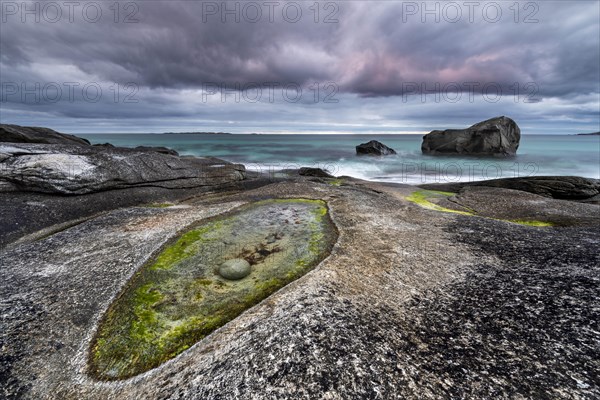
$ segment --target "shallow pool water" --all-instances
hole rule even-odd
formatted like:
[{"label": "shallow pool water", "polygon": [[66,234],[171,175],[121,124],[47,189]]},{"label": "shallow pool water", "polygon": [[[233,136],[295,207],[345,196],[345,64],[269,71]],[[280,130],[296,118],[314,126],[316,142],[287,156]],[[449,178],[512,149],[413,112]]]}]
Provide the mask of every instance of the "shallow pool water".
[{"label": "shallow pool water", "polygon": [[[90,366],[92,374],[101,379],[122,379],[146,371],[179,354],[216,329],[287,284],[308,272],[327,255],[336,239],[336,230],[328,215],[326,204],[318,200],[296,199],[275,199],[248,204],[231,213],[206,221],[176,238],[136,274],[116,301],[111,305],[100,326],[90,351]],[[250,274],[238,280],[225,279],[219,273],[219,269],[227,260],[244,259],[251,267]]]}]

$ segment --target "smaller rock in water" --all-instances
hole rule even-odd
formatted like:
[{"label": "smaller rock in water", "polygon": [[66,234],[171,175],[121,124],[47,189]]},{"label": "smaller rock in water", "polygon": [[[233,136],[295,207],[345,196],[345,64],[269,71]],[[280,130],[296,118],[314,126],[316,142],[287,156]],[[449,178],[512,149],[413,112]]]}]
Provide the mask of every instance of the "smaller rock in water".
[{"label": "smaller rock in water", "polygon": [[334,178],[334,176],[330,174],[327,170],[324,170],[320,168],[302,167],[301,167],[298,172],[301,176],[323,177],[328,178]]},{"label": "smaller rock in water", "polygon": [[393,149],[387,146],[382,143],[375,140],[370,141],[356,146],[356,151],[357,155],[390,155],[397,154]]},{"label": "smaller rock in water", "polygon": [[238,280],[243,278],[247,276],[251,273],[251,269],[250,265],[246,260],[242,259],[233,259],[225,261],[219,268],[218,272],[220,276],[226,279],[231,280]]},{"label": "smaller rock in water", "polygon": [[156,147],[144,146],[138,146],[134,148],[134,150],[144,152],[157,152],[163,154],[178,156],[179,156],[178,152],[172,149],[166,147],[160,146]]}]

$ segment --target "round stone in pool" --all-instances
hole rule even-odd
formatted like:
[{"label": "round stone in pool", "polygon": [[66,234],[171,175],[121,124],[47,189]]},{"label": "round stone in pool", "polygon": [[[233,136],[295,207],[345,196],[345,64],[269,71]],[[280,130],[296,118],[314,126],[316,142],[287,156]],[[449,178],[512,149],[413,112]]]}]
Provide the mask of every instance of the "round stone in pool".
[{"label": "round stone in pool", "polygon": [[248,276],[251,272],[251,268],[249,263],[245,260],[240,258],[232,259],[226,261],[219,267],[218,272],[220,276],[226,279],[231,280],[239,280]]}]

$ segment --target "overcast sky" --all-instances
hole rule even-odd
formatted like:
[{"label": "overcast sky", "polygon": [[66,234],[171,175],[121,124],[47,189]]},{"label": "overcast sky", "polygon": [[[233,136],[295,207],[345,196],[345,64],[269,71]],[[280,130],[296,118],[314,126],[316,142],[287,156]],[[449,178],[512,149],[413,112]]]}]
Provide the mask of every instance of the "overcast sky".
[{"label": "overcast sky", "polygon": [[436,129],[463,127],[494,116],[507,115],[516,120],[525,134],[590,132],[600,130],[600,1],[584,1],[492,2],[402,2],[398,1],[300,2],[267,1],[242,2],[159,1],[111,2],[27,2],[2,1],[0,33],[1,122],[49,127],[68,133],[106,132],[214,131],[280,133],[421,133]]}]

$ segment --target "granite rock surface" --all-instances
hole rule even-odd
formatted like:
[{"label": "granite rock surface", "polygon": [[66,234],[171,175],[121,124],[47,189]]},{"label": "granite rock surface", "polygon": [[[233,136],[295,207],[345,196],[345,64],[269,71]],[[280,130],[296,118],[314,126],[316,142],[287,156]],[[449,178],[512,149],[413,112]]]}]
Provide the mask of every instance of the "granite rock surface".
[{"label": "granite rock surface", "polygon": [[245,169],[243,165],[235,164],[214,158],[180,157],[155,151],[141,151],[125,148],[51,144],[6,143],[0,141],[0,192],[11,191],[33,192],[69,195],[85,194],[109,190],[144,186],[177,189],[211,186],[215,187],[244,179]]},{"label": "granite rock surface", "polygon": [[21,143],[55,144],[88,146],[91,144],[88,140],[71,135],[60,133],[48,128],[38,127],[27,127],[16,125],[0,124],[0,142]]},{"label": "granite rock surface", "polygon": [[[298,178],[268,183],[259,188],[197,195],[170,207],[126,207],[110,211],[36,241],[21,244],[1,252],[0,309],[3,319],[0,395],[9,398],[42,399],[302,399],[341,399],[538,398],[591,399],[600,397],[599,311],[600,307],[600,226],[578,222],[582,214],[598,210],[597,205],[585,204],[573,211],[573,224],[566,227],[533,227],[482,216],[468,216],[426,209],[405,199],[420,188],[403,185],[383,185],[343,177],[339,186]],[[89,374],[89,347],[103,315],[134,274],[171,239],[188,227],[242,205],[270,198],[303,198],[324,200],[340,235],[329,256],[312,271],[268,297],[175,358],[151,370],[128,379],[108,382],[97,380]],[[496,188],[494,194],[485,189],[468,192],[471,205],[484,202],[491,196],[505,196],[505,207],[524,192]],[[546,201],[522,211],[533,218],[536,212],[562,215],[569,211],[562,206],[547,207],[558,200],[539,196]]]}]

